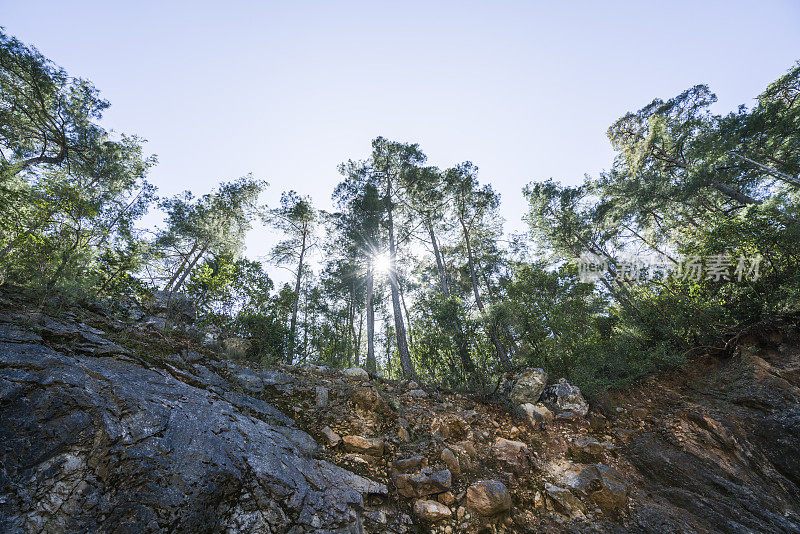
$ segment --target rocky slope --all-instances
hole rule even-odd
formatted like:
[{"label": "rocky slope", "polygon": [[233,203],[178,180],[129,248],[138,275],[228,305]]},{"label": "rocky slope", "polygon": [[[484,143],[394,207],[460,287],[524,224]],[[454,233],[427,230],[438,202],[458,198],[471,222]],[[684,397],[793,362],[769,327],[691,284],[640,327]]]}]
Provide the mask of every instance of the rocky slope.
[{"label": "rocky slope", "polygon": [[578,392],[564,382],[545,389],[544,377],[534,370],[520,375],[506,390],[513,402],[493,402],[421,388],[414,383],[377,380],[358,369],[342,371],[314,366],[261,369],[232,363],[176,335],[163,336],[163,322],[144,317],[133,323],[96,306],[39,308],[9,292],[0,294],[0,532],[534,532],[800,532],[800,342],[796,327],[787,326],[744,339],[734,357],[700,359],[674,375],[654,378],[625,393],[599,400],[588,412]]}]

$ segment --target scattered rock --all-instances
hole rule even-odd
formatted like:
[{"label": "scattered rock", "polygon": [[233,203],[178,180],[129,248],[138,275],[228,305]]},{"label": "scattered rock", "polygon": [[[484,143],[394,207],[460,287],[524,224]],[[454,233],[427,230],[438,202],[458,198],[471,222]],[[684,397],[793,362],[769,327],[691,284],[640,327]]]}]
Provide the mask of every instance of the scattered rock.
[{"label": "scattered rock", "polygon": [[416,456],[411,458],[395,460],[392,464],[392,468],[395,473],[412,473],[417,471],[424,467],[426,467],[428,462],[426,457],[421,456]]},{"label": "scattered rock", "polygon": [[466,493],[467,507],[473,510],[477,513],[483,516],[492,516],[511,509],[511,497],[505,485],[501,482],[494,480],[489,481],[483,481],[473,484],[468,488]]},{"label": "scattered rock", "polygon": [[427,392],[421,389],[414,389],[407,392],[406,395],[410,397],[421,398],[429,397],[428,396]]},{"label": "scattered rock", "polygon": [[469,425],[466,421],[455,414],[443,414],[434,417],[431,426],[431,432],[442,439],[462,439],[466,437],[470,434],[471,430]]},{"label": "scattered rock", "polygon": [[366,454],[379,457],[383,455],[385,450],[385,442],[378,438],[366,438],[354,435],[343,436],[342,440],[347,451]]},{"label": "scattered rock", "polygon": [[458,459],[450,449],[444,448],[441,454],[441,458],[452,474],[460,474],[460,463]]},{"label": "scattered rock", "polygon": [[432,523],[451,517],[452,513],[449,507],[436,501],[428,500],[417,500],[413,507],[415,515],[425,521]]},{"label": "scattered rock", "polygon": [[553,504],[556,510],[568,516],[583,515],[585,508],[581,501],[567,489],[549,483],[545,483],[545,491],[548,498]]},{"label": "scattered rock", "polygon": [[328,447],[334,447],[338,445],[341,441],[341,437],[336,433],[328,426],[325,426],[321,431],[324,438]]},{"label": "scattered rock", "polygon": [[578,436],[568,447],[568,455],[575,460],[582,462],[590,462],[599,460],[607,453],[613,450],[613,445],[609,442],[601,442],[589,436]]},{"label": "scattered rock", "polygon": [[404,497],[411,498],[417,498],[440,493],[450,489],[452,483],[450,471],[446,469],[437,471],[433,471],[425,468],[422,472],[414,474],[401,474],[392,476],[392,480],[399,494]]},{"label": "scattered rock", "polygon": [[579,388],[568,383],[563,377],[555,384],[546,388],[544,392],[543,400],[553,408],[558,413],[569,411],[575,412],[581,416],[585,416],[588,412],[588,406]]},{"label": "scattered rock", "polygon": [[505,464],[518,473],[528,470],[532,465],[531,457],[532,455],[526,444],[522,442],[509,440],[504,438],[497,438],[492,446],[492,450],[497,460]]},{"label": "scattered rock", "polygon": [[327,387],[323,386],[317,386],[315,390],[315,399],[317,408],[323,408],[327,407],[328,403],[329,392]]},{"label": "scattered rock", "polygon": [[350,395],[350,401],[359,409],[365,412],[373,412],[377,409],[381,402],[381,398],[376,388],[370,385],[366,385],[357,388],[352,391]]},{"label": "scattered rock", "polygon": [[548,424],[552,423],[554,416],[552,412],[547,407],[540,403],[536,404],[527,403],[519,406],[518,409],[522,416],[526,417],[532,426],[536,428],[542,423]]},{"label": "scattered rock", "polygon": [[407,443],[411,441],[411,437],[408,431],[405,427],[400,427],[398,430],[397,434],[398,436],[402,441]]},{"label": "scattered rock", "polygon": [[344,376],[348,378],[360,380],[369,380],[369,374],[363,369],[359,367],[355,367],[349,368],[343,371]]},{"label": "scattered rock", "polygon": [[534,404],[538,402],[540,397],[546,386],[548,375],[543,369],[537,368],[531,368],[522,372],[515,380],[509,396],[514,405],[520,405],[529,403]]}]

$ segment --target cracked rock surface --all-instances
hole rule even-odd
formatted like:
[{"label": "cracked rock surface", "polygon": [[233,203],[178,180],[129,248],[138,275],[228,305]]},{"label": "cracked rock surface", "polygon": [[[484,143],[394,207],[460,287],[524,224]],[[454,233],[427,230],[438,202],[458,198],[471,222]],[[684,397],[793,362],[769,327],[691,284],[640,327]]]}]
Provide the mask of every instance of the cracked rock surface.
[{"label": "cracked rock surface", "polygon": [[[160,369],[124,355],[129,352],[102,338],[101,334],[75,324],[65,326],[42,317],[4,316],[0,336],[0,532],[153,532],[158,531],[217,532],[362,532],[360,516],[366,496],[387,494],[387,487],[315,457],[316,441],[295,426],[293,421],[264,401],[235,390],[225,377],[231,375],[227,365],[217,360],[194,366],[176,355]],[[69,336],[80,342],[71,350],[54,350],[41,340]],[[85,343],[92,343],[98,350],[88,355]]]}]

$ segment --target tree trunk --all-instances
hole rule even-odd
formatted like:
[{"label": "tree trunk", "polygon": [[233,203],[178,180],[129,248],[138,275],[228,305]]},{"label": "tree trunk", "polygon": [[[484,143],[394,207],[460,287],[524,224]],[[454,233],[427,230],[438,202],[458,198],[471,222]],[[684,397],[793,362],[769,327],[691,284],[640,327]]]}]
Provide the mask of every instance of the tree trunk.
[{"label": "tree trunk", "polygon": [[761,201],[753,198],[739,191],[728,185],[715,180],[711,180],[710,184],[719,191],[729,197],[743,204],[749,205],[762,203]]},{"label": "tree trunk", "polygon": [[431,221],[429,219],[426,223],[434,252],[442,293],[445,298],[449,298],[449,289],[447,284],[446,275],[444,267],[444,263],[442,259],[441,254]]},{"label": "tree trunk", "polygon": [[[470,272],[471,283],[477,306],[481,314],[485,316],[485,309],[479,292],[471,244],[468,230],[464,221],[460,219],[468,255],[468,265]],[[495,348],[496,355],[504,369],[508,369],[512,366],[506,350],[495,329],[490,323],[487,327],[488,334]]]},{"label": "tree trunk", "polygon": [[304,226],[295,284],[292,314],[290,321],[290,339],[287,357],[287,363],[291,365],[294,359],[295,354],[295,344],[296,326],[298,310],[300,290],[304,258],[306,250],[306,244],[307,230]]},{"label": "tree trunk", "polygon": [[192,270],[207,250],[208,246],[205,243],[200,251],[191,262],[184,270],[182,275],[179,280],[175,283],[174,287],[169,291],[171,295],[172,294],[176,293],[180,288]]},{"label": "tree trunk", "polygon": [[365,366],[368,373],[375,374],[377,371],[374,342],[374,318],[373,295],[374,275],[371,263],[367,273],[366,301],[367,343],[367,353]]},{"label": "tree trunk", "polygon": [[402,285],[398,281],[398,286],[400,294],[400,298],[405,318],[406,323],[408,326],[408,343],[412,350],[414,346],[412,331],[413,333],[410,316],[405,302],[404,293]]},{"label": "tree trunk", "polygon": [[189,253],[183,256],[182,260],[180,265],[172,277],[164,287],[164,291],[170,291],[171,286],[173,285],[181,274],[189,259],[195,252],[199,245],[199,241],[195,241],[192,248]]},{"label": "tree trunk", "polygon": [[406,334],[402,314],[399,293],[399,286],[397,278],[396,263],[396,254],[391,201],[391,176],[387,172],[387,219],[389,238],[389,249],[390,255],[389,278],[391,290],[396,339],[398,348],[398,353],[404,378],[419,381],[411,359],[406,340]]}]

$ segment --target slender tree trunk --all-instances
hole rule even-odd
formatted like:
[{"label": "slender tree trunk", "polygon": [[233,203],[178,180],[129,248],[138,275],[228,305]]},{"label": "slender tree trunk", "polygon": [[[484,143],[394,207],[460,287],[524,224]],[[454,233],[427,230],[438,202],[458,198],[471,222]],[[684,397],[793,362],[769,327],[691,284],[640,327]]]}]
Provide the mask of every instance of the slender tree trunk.
[{"label": "slender tree trunk", "polygon": [[295,283],[294,296],[292,308],[292,313],[290,321],[290,337],[289,348],[287,356],[287,363],[292,364],[295,354],[295,344],[296,326],[302,276],[302,272],[304,264],[304,257],[306,250],[306,243],[307,231],[305,226],[303,232],[301,246]]},{"label": "slender tree trunk", "polygon": [[195,241],[192,248],[189,253],[183,256],[181,263],[179,267],[165,286],[163,291],[170,291],[171,286],[174,284],[182,273],[184,268],[189,260],[189,259],[196,251],[199,245],[199,241]]},{"label": "slender tree trunk", "polygon": [[374,316],[373,295],[374,275],[371,263],[367,272],[366,295],[367,349],[366,363],[365,365],[367,372],[373,374],[377,373],[374,342]]},{"label": "slender tree trunk", "polygon": [[771,168],[747,157],[730,150],[728,153],[744,160],[752,164],[787,183],[791,184],[795,186],[800,186],[800,179],[798,179],[789,175]]},{"label": "slender tree trunk", "polygon": [[403,285],[398,283],[401,303],[405,318],[405,321],[408,326],[408,343],[412,350],[414,346],[411,321],[407,306],[405,301],[404,294]]},{"label": "slender tree trunk", "polygon": [[441,254],[431,221],[429,219],[426,223],[434,252],[442,293],[445,298],[449,298],[449,292],[444,265]]},{"label": "slender tree trunk", "polygon": [[356,342],[356,360],[360,362],[360,351],[362,336],[364,317],[363,309],[361,310],[359,316],[359,325]]},{"label": "slender tree trunk", "polygon": [[[470,272],[471,283],[477,306],[481,314],[485,316],[485,309],[479,291],[475,269],[475,265],[468,228],[462,218],[460,221],[463,231],[468,258],[468,265]],[[487,327],[488,334],[495,348],[496,355],[504,369],[508,369],[512,366],[506,349],[499,337],[493,325],[489,324]]]},{"label": "slender tree trunk", "polygon": [[734,200],[746,205],[761,204],[762,202],[747,195],[739,191],[728,185],[715,180],[711,180],[710,184],[719,191]]},{"label": "slender tree trunk", "polygon": [[308,344],[308,294],[306,293],[304,297],[304,304],[303,335],[304,339],[303,344],[303,360],[305,361],[308,352],[307,348]]},{"label": "slender tree trunk", "polygon": [[179,280],[175,283],[174,287],[169,291],[171,295],[175,293],[182,287],[182,285],[192,270],[205,253],[208,247],[205,243],[199,252],[191,262],[185,269],[182,275]]},{"label": "slender tree trunk", "polygon": [[391,176],[387,172],[387,218],[389,238],[390,265],[388,274],[390,283],[392,299],[396,338],[398,349],[398,353],[403,374],[406,379],[418,380],[410,355],[406,340],[406,334],[402,314],[399,293],[399,287],[396,268],[396,252],[391,201]]}]

